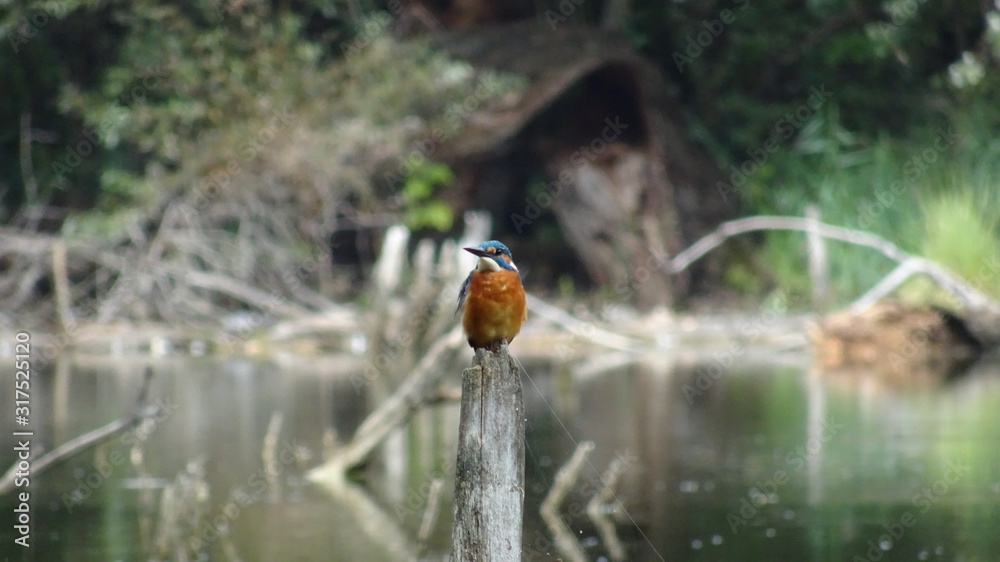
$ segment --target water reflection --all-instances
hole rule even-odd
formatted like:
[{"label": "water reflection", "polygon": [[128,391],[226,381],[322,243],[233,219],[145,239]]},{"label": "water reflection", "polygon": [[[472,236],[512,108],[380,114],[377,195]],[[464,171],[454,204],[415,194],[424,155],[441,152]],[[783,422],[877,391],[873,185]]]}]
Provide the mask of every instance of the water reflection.
[{"label": "water reflection", "polygon": [[[599,476],[616,460],[624,468],[607,508],[629,560],[991,560],[1000,546],[1000,447],[1000,365],[983,361],[955,380],[907,389],[867,376],[829,376],[811,372],[805,357],[757,357],[750,353],[735,359],[604,356],[575,365],[525,360],[527,426],[525,560],[559,559],[537,510],[557,471],[584,439],[596,444],[561,512],[590,559],[610,559],[608,548],[586,511],[586,503],[602,488]],[[334,496],[306,482],[302,475],[356,428],[377,397],[355,383],[360,367],[352,358],[336,357],[297,363],[258,362],[243,358],[158,359],[151,397],[163,400],[170,414],[125,442],[124,436],[32,479],[32,549],[14,548],[11,526],[3,526],[1,553],[15,560],[139,560],[173,556],[156,545],[165,489],[192,460],[202,458],[208,491],[201,520],[186,536],[194,551],[211,560],[401,560],[423,551],[425,559],[439,559],[449,550],[453,454],[458,420],[458,404],[448,403],[419,412],[411,425],[388,440],[345,492]],[[64,361],[36,378],[33,395],[34,445],[49,448],[131,410],[146,361]],[[274,412],[284,414],[276,446],[291,452],[268,472],[262,447]],[[10,425],[0,438],[0,462],[7,466],[13,457]],[[441,502],[437,519],[424,523],[432,498]],[[1,508],[11,514],[13,498],[7,496]],[[11,401],[10,388],[1,388],[0,400]]]}]

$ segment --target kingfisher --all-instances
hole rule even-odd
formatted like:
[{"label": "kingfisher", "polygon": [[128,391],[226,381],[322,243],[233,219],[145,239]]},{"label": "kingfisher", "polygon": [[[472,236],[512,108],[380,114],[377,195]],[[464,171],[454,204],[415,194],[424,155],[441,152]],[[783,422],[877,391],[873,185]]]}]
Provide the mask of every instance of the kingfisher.
[{"label": "kingfisher", "polygon": [[470,346],[476,350],[483,348],[497,351],[502,344],[511,342],[518,333],[527,315],[525,295],[518,270],[513,262],[511,253],[507,246],[496,240],[491,240],[474,247],[467,247],[463,249],[479,257],[476,267],[468,276],[460,289],[456,313],[462,311],[462,325]]}]

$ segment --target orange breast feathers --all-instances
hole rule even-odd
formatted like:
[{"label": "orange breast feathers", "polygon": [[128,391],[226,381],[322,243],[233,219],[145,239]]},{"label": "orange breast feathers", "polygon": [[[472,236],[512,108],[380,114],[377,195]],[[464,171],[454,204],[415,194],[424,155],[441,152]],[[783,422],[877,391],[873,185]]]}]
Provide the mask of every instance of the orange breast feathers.
[{"label": "orange breast feathers", "polygon": [[502,339],[509,342],[518,334],[527,314],[524,291],[517,271],[502,269],[498,271],[488,271],[476,270],[471,272],[463,309],[462,323],[470,345],[474,348],[499,346]]}]

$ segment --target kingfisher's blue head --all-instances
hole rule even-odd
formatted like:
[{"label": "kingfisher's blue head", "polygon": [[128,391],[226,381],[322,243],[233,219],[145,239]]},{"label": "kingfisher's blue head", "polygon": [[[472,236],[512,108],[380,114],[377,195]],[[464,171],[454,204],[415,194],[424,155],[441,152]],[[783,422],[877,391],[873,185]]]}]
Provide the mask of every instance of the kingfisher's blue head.
[{"label": "kingfisher's blue head", "polygon": [[478,271],[498,271],[502,269],[517,271],[512,259],[511,253],[507,246],[500,242],[495,240],[483,242],[483,243],[475,247],[466,247],[464,249],[480,258],[477,267]]}]

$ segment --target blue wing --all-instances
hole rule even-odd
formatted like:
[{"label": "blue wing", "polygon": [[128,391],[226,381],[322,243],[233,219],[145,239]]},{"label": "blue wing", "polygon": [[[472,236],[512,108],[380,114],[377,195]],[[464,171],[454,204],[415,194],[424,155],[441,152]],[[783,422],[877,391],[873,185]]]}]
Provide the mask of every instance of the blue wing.
[{"label": "blue wing", "polygon": [[467,277],[463,283],[460,289],[458,297],[458,304],[454,315],[457,316],[462,310],[466,299],[468,288],[475,270],[473,270]]}]

